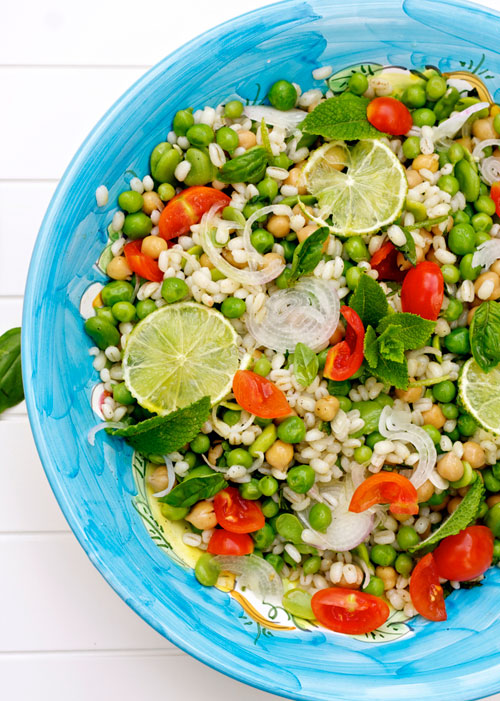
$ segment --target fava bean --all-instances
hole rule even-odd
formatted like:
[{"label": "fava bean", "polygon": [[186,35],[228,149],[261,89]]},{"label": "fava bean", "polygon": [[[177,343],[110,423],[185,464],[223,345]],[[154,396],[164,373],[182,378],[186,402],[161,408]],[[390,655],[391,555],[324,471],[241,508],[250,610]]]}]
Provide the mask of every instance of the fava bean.
[{"label": "fava bean", "polygon": [[100,349],[104,350],[109,346],[117,346],[120,341],[120,335],[116,327],[104,319],[97,316],[95,316],[86,320],[84,326],[86,332]]},{"label": "fava bean", "polygon": [[193,147],[187,150],[184,157],[187,162],[191,164],[191,168],[184,181],[187,186],[204,185],[214,180],[217,172],[209,157],[208,153],[197,148]]},{"label": "fava bean", "polygon": [[275,425],[271,423],[272,424],[267,425],[262,432],[249,447],[248,451],[253,458],[258,457],[259,452],[265,453],[273,444],[277,437],[277,430]]},{"label": "fava bean", "polygon": [[[151,155],[150,160],[150,168],[152,177],[159,183],[168,183],[172,184],[175,180],[174,171],[182,159],[181,155],[175,150],[169,142],[162,142],[156,146]],[[161,193],[159,193],[161,198],[163,199]]]}]

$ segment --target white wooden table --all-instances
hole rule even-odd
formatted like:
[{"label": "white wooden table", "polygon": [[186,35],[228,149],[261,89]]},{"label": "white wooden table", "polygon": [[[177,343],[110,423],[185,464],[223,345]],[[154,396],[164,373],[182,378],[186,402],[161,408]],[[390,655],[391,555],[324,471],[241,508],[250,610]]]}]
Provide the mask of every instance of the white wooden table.
[{"label": "white wooden table", "polygon": [[[224,677],[184,654],[148,626],[117,596],[91,564],[68,527],[49,488],[32,439],[24,403],[0,416],[0,697],[6,701],[36,699],[40,701],[104,701],[110,698],[128,701],[156,696],[214,701],[238,695],[239,701],[270,701],[277,698]],[[30,256],[43,215],[62,172],[86,134],[115,99],[151,65],[195,35],[235,15],[267,4],[266,0],[240,0],[237,4],[222,0],[186,0],[181,3],[165,0],[150,0],[146,3],[130,0],[86,0],[85,4],[63,0],[2,2],[2,39],[0,43],[0,135],[0,333],[21,322],[22,298]],[[499,0],[485,0],[485,4],[498,8]]]}]

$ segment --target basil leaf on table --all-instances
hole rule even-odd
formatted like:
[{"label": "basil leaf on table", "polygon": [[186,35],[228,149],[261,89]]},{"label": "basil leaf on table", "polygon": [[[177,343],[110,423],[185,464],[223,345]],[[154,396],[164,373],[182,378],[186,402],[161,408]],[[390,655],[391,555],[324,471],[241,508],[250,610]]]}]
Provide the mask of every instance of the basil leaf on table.
[{"label": "basil leaf on table", "polygon": [[323,255],[322,250],[323,245],[328,238],[329,232],[326,227],[322,227],[314,232],[295,248],[292,261],[291,274],[289,280],[290,285],[300,277],[312,273]]},{"label": "basil leaf on table", "polygon": [[295,347],[293,363],[294,369],[294,374],[299,384],[304,387],[308,387],[312,383],[318,372],[319,368],[319,362],[316,354],[306,345],[300,342]]},{"label": "basil leaf on table", "polygon": [[214,496],[228,485],[222,474],[215,473],[186,479],[175,487],[166,495],[158,500],[175,507],[189,507],[201,500],[208,499]]},{"label": "basil leaf on table", "polygon": [[487,373],[498,365],[500,361],[500,303],[493,301],[485,301],[475,311],[470,328],[470,336],[471,350],[475,360],[482,370]]},{"label": "basil leaf on table", "polygon": [[21,402],[24,398],[24,392],[22,379],[21,356],[21,329],[18,327],[6,331],[0,338],[0,413],[11,407]]}]

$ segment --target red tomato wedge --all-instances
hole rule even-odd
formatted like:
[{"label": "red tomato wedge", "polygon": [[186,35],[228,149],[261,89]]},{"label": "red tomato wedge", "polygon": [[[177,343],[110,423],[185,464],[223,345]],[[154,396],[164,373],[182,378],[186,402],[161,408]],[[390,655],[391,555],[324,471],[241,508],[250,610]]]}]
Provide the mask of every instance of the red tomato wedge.
[{"label": "red tomato wedge", "polygon": [[345,336],[343,340],[331,348],[328,353],[323,374],[328,378],[336,381],[345,380],[351,377],[361,367],[364,356],[364,340],[365,330],[362,321],[356,312],[348,306],[341,306],[340,311],[346,322]]},{"label": "red tomato wedge", "polygon": [[469,527],[455,535],[444,538],[433,553],[438,575],[443,578],[455,581],[465,581],[476,578],[482,574],[490,567],[493,556],[494,538],[491,530],[485,526],[478,525]]},{"label": "red tomato wedge", "polygon": [[496,181],[491,187],[490,194],[491,199],[494,201],[496,208],[496,214],[500,217],[500,181]]},{"label": "red tomato wedge", "polygon": [[349,508],[351,512],[360,513],[377,504],[391,504],[389,509],[392,513],[413,515],[418,513],[417,492],[410,480],[396,472],[381,472],[367,478],[355,491],[352,497]]},{"label": "red tomato wedge", "polygon": [[435,263],[428,261],[424,261],[408,271],[403,282],[401,293],[402,312],[407,312],[415,314],[432,321],[437,320],[442,305],[444,293],[444,280],[439,266]]},{"label": "red tomato wedge", "polygon": [[134,240],[125,245],[124,250],[124,254],[128,265],[132,271],[141,277],[154,282],[163,282],[163,274],[158,265],[157,261],[141,252],[142,244],[142,240]]},{"label": "red tomato wedge", "polygon": [[208,544],[207,551],[212,554],[217,555],[222,555],[241,556],[253,553],[254,547],[253,540],[248,534],[240,533],[234,533],[221,529],[216,529],[213,534]]},{"label": "red tomato wedge", "polygon": [[442,587],[439,582],[439,577],[435,561],[432,554],[428,553],[416,565],[411,575],[410,582],[410,594],[413,605],[419,614],[432,621],[443,621],[447,619],[447,616]]},{"label": "red tomato wedge", "polygon": [[233,391],[237,403],[245,410],[261,418],[276,418],[290,415],[292,411],[283,392],[271,381],[255,373],[248,370],[238,370],[235,374],[233,381]]},{"label": "red tomato wedge", "polygon": [[368,104],[367,111],[367,119],[375,128],[383,132],[393,135],[401,135],[405,134],[411,129],[413,122],[411,114],[407,107],[400,101],[392,97],[377,97]]},{"label": "red tomato wedge", "polygon": [[174,238],[187,233],[192,225],[199,223],[203,215],[216,205],[220,208],[227,206],[231,201],[229,196],[215,188],[203,186],[193,186],[184,190],[170,200],[162,211],[159,222],[159,235],[166,240]]},{"label": "red tomato wedge", "polygon": [[241,498],[238,488],[228,487],[218,493],[214,499],[214,509],[218,524],[224,529],[233,533],[250,533],[258,530],[264,527],[265,523],[265,518],[258,502]]},{"label": "red tomato wedge", "polygon": [[354,635],[359,635],[371,632],[383,624],[389,616],[390,611],[387,603],[380,598],[373,595],[345,588],[333,587],[318,591],[313,596],[311,602],[312,609],[317,620],[325,627],[336,632]]},{"label": "red tomato wedge", "polygon": [[384,244],[375,252],[370,261],[371,268],[377,270],[379,280],[386,280],[400,282],[405,278],[407,271],[400,270],[397,264],[397,259],[398,251],[392,243],[389,241]]}]

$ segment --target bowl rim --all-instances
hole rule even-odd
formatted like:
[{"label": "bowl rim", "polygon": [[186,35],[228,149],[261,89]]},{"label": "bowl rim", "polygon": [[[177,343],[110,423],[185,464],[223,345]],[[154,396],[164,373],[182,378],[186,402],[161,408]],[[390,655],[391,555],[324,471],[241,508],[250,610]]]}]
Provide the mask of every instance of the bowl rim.
[{"label": "bowl rim", "polygon": [[[148,607],[137,598],[131,596],[126,586],[107,565],[106,561],[89,543],[78,520],[73,513],[65,491],[60,488],[52,457],[45,442],[40,414],[37,410],[34,388],[32,360],[29,351],[34,332],[29,323],[32,317],[39,274],[43,261],[40,243],[48,238],[75,173],[87,159],[94,145],[104,134],[114,117],[131,98],[137,95],[172,62],[213,40],[220,39],[233,28],[237,29],[242,19],[259,16],[274,9],[277,15],[288,7],[295,8],[302,0],[281,0],[238,15],[213,27],[173,50],[145,72],[113,103],[90,131],[75,153],[60,179],[43,219],[34,246],[28,272],[24,298],[22,322],[22,364],[25,381],[25,397],[29,419],[39,457],[52,490],[68,524],[90,561],[123,601],[149,625],[177,647],[204,664],[238,681],[268,693],[299,701],[311,701],[308,691],[288,690],[285,697],[279,688],[270,689],[263,678],[253,676],[242,668],[236,669],[227,662],[211,653],[212,645],[204,649],[196,647],[178,635],[175,628],[162,628]],[[500,12],[468,0],[433,0],[433,4],[470,10],[487,14],[500,21]],[[491,694],[500,689],[500,678],[495,689],[485,677],[487,669],[469,673],[475,675],[476,695],[479,691],[478,682],[482,681],[482,693],[469,699],[482,699],[485,693]],[[399,8],[404,4],[404,0],[382,0],[385,5],[389,4]]]}]

